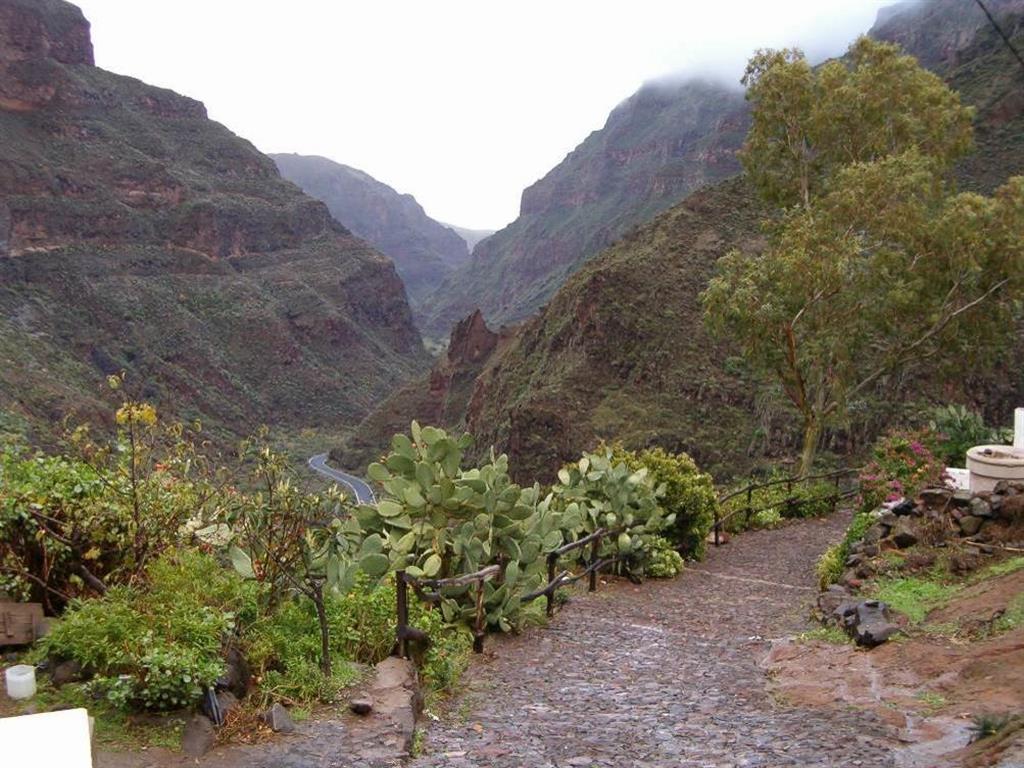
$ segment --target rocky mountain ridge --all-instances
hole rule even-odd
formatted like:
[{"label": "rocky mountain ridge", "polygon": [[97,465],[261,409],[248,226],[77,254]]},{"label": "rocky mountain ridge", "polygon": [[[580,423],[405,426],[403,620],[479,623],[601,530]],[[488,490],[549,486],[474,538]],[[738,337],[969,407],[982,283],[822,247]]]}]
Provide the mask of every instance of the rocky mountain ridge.
[{"label": "rocky mountain ridge", "polygon": [[420,300],[438,286],[445,276],[469,260],[469,249],[465,240],[455,229],[431,219],[412,195],[400,193],[364,172],[322,157],[293,154],[272,154],[272,158],[283,176],[296,184],[308,194],[324,202],[335,219],[393,260],[412,301]]},{"label": "rocky mountain ridge", "polygon": [[0,0],[0,341],[0,421],[14,421],[43,439],[61,429],[61,419],[99,418],[109,414],[105,375],[126,370],[131,389],[177,417],[203,419],[217,435],[238,435],[261,423],[338,425],[360,419],[391,387],[391,381],[421,371],[427,362],[400,280],[391,262],[332,219],[326,207],[281,178],[271,160],[207,116],[201,102],[94,67],[88,23],[76,7],[60,0]]},{"label": "rocky mountain ridge", "polygon": [[521,321],[538,310],[581,264],[634,226],[649,219],[699,187],[738,173],[737,151],[748,126],[743,96],[738,88],[700,80],[688,81],[647,85],[612,111],[604,127],[592,133],[554,169],[523,192],[519,218],[475,247],[471,262],[448,277],[418,312],[421,326],[430,336],[444,336],[455,321],[479,307],[492,325]]}]

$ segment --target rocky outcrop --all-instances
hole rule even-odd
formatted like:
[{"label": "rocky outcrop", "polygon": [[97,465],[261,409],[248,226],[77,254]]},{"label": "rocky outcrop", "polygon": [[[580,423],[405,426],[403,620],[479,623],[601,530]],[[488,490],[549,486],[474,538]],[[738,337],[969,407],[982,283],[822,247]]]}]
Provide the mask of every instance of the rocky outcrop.
[{"label": "rocky outcrop", "polygon": [[0,108],[21,111],[36,110],[51,101],[65,82],[64,70],[60,65],[93,65],[93,53],[88,23],[78,8],[60,0],[0,0]]},{"label": "rocky outcrop", "polygon": [[220,435],[246,433],[260,423],[327,426],[359,421],[394,385],[425,369],[427,362],[401,282],[391,262],[336,222],[324,205],[281,178],[273,161],[208,117],[201,102],[93,67],[88,25],[77,8],[60,0],[0,0],[0,261],[0,411],[13,410],[44,434],[67,416],[92,419],[110,410],[102,395],[105,375],[123,369],[143,396],[168,414],[200,418]]},{"label": "rocky outcrop", "polygon": [[[973,42],[978,31],[987,21],[981,9],[973,2],[966,3],[959,0],[906,0],[880,10],[870,35],[876,39],[897,43],[915,55],[921,63],[932,69],[955,67],[964,60],[964,54]],[[986,0],[986,6],[993,15],[1004,17],[1024,13],[1024,0]]]},{"label": "rocky outcrop", "polygon": [[496,333],[488,328],[481,312],[477,310],[457,324],[454,328],[444,357],[436,362],[429,374],[413,381],[398,390],[365,419],[345,444],[331,452],[332,459],[342,466],[360,472],[385,450],[394,434],[408,431],[411,421],[444,426],[453,429],[465,429],[471,393],[480,373],[512,337],[506,328]]},{"label": "rocky outcrop", "polygon": [[324,202],[334,217],[358,236],[365,239],[393,260],[411,299],[420,299],[435,288],[451,270],[464,264],[470,258],[467,243],[453,229],[428,217],[414,197],[400,193],[363,172],[321,157],[292,154],[271,155],[284,177],[297,184],[307,193]]}]

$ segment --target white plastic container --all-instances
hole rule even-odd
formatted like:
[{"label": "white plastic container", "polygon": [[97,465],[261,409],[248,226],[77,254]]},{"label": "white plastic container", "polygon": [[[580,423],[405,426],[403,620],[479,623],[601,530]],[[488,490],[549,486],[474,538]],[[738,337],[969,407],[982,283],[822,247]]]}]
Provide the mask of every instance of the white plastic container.
[{"label": "white plastic container", "polygon": [[13,699],[26,699],[35,695],[36,689],[35,666],[21,664],[10,667],[5,672],[5,678],[7,695]]}]

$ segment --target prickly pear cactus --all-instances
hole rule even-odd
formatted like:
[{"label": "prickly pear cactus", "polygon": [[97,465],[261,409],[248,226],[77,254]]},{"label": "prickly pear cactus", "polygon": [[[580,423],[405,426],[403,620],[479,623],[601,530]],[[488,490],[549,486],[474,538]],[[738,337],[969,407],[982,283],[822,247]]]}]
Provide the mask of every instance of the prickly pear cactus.
[{"label": "prickly pear cactus", "polygon": [[631,572],[642,572],[644,562],[654,547],[654,539],[674,522],[675,516],[664,512],[658,501],[664,489],[654,487],[646,469],[632,470],[623,462],[614,460],[610,449],[601,452],[585,454],[578,462],[564,466],[558,473],[558,482],[551,488],[556,504],[568,516],[581,521],[580,533],[590,533],[602,527],[617,532],[603,543],[601,557],[620,557]]},{"label": "prickly pear cactus", "polygon": [[[507,456],[491,454],[488,462],[478,467],[462,468],[465,450],[472,444],[468,436],[455,438],[434,427],[412,423],[411,436],[395,435],[386,460],[370,465],[368,475],[384,489],[376,507],[362,506],[357,512],[358,523],[369,538],[377,536],[382,544],[380,550],[366,553],[359,563],[371,575],[381,575],[390,570],[403,570],[415,577],[439,579],[468,574],[494,563],[503,565],[503,577],[486,583],[484,602],[488,625],[507,631],[513,627],[521,610],[520,596],[540,586],[545,580],[545,553],[563,542],[562,513],[552,510],[550,498],[540,499],[539,487],[522,489],[509,478]],[[441,609],[448,621],[475,616],[475,586],[446,589]]]}]

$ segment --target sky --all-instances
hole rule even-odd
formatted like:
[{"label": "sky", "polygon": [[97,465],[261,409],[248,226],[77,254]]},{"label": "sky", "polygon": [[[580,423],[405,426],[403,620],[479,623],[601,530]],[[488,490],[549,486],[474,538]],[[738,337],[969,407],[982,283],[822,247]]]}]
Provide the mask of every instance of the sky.
[{"label": "sky", "polygon": [[878,9],[893,0],[707,0],[507,0],[275,0],[74,0],[90,18],[97,65],[202,100],[211,116],[264,151],[318,154],[360,169],[404,193],[412,193],[434,219],[469,228],[498,229],[516,217],[522,190],[557,164],[592,131],[601,127],[610,111],[648,79],[701,74],[737,84],[748,56],[757,48],[799,45],[815,60],[842,52],[855,35],[869,30]]}]

